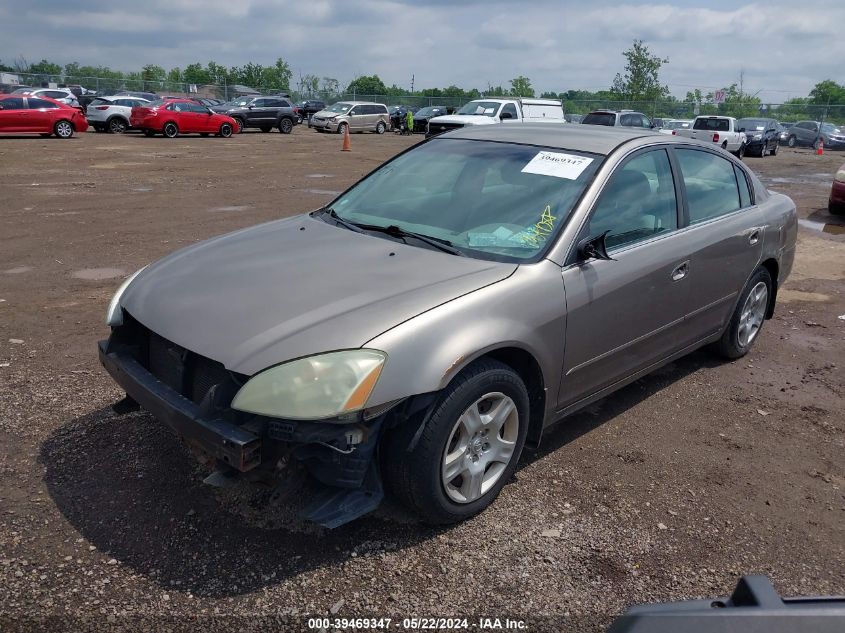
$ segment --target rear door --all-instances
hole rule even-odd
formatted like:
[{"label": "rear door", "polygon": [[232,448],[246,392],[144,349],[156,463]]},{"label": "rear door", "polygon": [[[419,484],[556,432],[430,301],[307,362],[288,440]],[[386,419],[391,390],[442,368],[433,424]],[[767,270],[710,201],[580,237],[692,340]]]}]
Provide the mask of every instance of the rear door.
[{"label": "rear door", "polygon": [[606,241],[612,261],[594,259],[573,263],[563,269],[567,317],[565,356],[559,403],[560,408],[568,406],[653,364],[688,345],[690,338],[683,328],[690,288],[687,277],[691,247],[679,229],[679,190],[668,151],[662,148],[640,150],[622,163],[608,179],[578,239],[607,233]]},{"label": "rear door", "polygon": [[[25,131],[46,133],[53,132],[53,126],[59,120],[55,111],[59,109],[58,105],[50,101],[30,96],[26,98],[26,110],[24,114]],[[72,120],[72,112],[68,112],[65,118]]]},{"label": "rear door", "polygon": [[690,328],[704,336],[720,331],[732,313],[739,293],[761,260],[765,230],[762,212],[753,203],[750,187],[742,169],[727,158],[703,148],[678,147],[674,151],[682,178],[689,226],[683,232],[694,247],[690,260],[689,275],[691,290],[688,318]]},{"label": "rear door", "polygon": [[19,132],[24,131],[25,122],[24,99],[21,97],[12,97],[0,100],[0,131],[5,132]]}]

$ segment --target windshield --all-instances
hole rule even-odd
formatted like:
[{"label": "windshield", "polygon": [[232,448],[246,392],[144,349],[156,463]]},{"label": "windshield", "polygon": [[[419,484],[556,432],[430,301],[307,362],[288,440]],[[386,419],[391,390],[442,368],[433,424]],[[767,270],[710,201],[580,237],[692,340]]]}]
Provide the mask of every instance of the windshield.
[{"label": "windshield", "polygon": [[254,97],[240,97],[242,98],[237,98],[225,103],[223,105],[231,107],[244,107],[248,105],[252,101]]},{"label": "windshield", "polygon": [[737,123],[737,129],[743,128],[748,131],[757,130],[763,130],[767,129],[767,125],[768,121],[763,119],[740,119]]},{"label": "windshield", "polygon": [[679,129],[688,128],[691,123],[687,121],[675,120],[669,120],[664,125],[664,129]]},{"label": "windshield", "polygon": [[338,102],[328,107],[327,110],[331,112],[338,113],[344,113],[348,111],[352,106],[352,105],[348,103]]},{"label": "windshield", "polygon": [[387,227],[392,225],[439,240],[446,240],[467,255],[483,259],[514,262],[539,259],[567,221],[572,209],[600,163],[599,156],[566,150],[495,142],[454,139],[438,139],[426,143],[386,164],[337,199],[331,206],[340,217],[349,222]]},{"label": "windshield", "polygon": [[833,124],[826,123],[821,125],[821,131],[827,133],[839,134],[841,132],[841,128]]},{"label": "windshield", "polygon": [[496,116],[498,110],[501,105],[499,102],[485,101],[473,101],[468,103],[458,110],[457,114],[462,115],[479,115],[492,117]]}]

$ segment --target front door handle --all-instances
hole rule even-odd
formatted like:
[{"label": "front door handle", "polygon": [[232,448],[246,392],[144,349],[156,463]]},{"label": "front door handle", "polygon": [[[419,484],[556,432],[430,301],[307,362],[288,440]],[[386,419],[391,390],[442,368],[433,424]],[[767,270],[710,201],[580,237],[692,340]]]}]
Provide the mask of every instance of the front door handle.
[{"label": "front door handle", "polygon": [[750,245],[756,245],[760,238],[760,229],[755,229],[749,234],[748,240]]},{"label": "front door handle", "polygon": [[689,261],[685,261],[679,265],[672,271],[671,276],[672,281],[679,281],[685,277],[689,271]]}]

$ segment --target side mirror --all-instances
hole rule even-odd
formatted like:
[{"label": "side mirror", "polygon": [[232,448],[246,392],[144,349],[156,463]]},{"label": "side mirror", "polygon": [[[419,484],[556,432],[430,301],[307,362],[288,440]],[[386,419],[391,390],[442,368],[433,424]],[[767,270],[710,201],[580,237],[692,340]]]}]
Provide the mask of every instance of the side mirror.
[{"label": "side mirror", "polygon": [[607,260],[616,261],[607,253],[606,236],[610,231],[608,230],[597,236],[584,239],[578,245],[577,251],[580,261],[587,261],[591,259]]}]

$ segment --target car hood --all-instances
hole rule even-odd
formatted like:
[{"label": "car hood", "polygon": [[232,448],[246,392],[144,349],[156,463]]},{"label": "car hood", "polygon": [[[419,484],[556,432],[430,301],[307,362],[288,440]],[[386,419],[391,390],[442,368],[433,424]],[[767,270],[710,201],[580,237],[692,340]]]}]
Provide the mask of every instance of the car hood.
[{"label": "car hood", "polygon": [[374,337],[423,312],[512,275],[517,265],[456,256],[352,231],[306,216],[298,216],[242,230],[185,248],[149,266],[128,286],[120,303],[139,322],[165,338],[193,352],[223,363],[229,370],[250,375],[286,360],[333,350],[359,348]]},{"label": "car hood", "polygon": [[442,115],[429,119],[429,123],[455,123],[463,125],[481,125],[494,124],[500,121],[496,118],[490,117],[483,115]]}]

